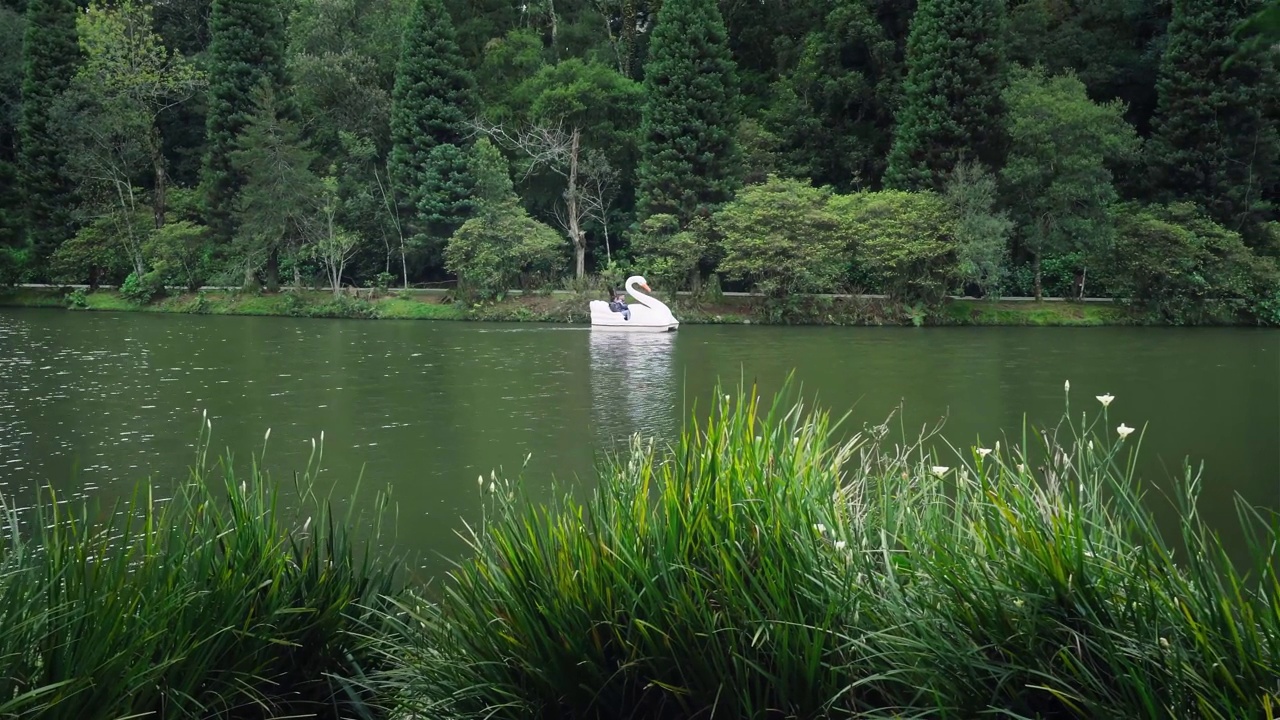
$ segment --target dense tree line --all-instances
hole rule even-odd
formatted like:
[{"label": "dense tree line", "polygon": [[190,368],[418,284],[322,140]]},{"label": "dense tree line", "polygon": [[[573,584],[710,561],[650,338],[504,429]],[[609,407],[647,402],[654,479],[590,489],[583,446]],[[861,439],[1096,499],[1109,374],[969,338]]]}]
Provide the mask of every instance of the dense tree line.
[{"label": "dense tree line", "polygon": [[1114,294],[1177,322],[1227,316],[1279,321],[1280,83],[1276,0],[762,0],[6,0],[0,0],[0,281],[119,283],[141,300],[175,285],[411,285],[454,281],[471,296],[557,284],[585,288],[637,268],[666,288],[750,287],[779,302],[796,292],[880,290],[905,303],[935,304],[948,294]]}]

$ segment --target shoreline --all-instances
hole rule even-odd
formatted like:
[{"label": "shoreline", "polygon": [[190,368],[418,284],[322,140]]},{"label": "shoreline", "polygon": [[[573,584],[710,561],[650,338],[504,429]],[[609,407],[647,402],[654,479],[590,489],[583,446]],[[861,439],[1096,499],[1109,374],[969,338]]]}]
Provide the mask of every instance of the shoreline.
[{"label": "shoreline", "polygon": [[[98,311],[363,319],[397,319],[478,322],[539,322],[589,325],[588,296],[566,291],[539,293],[512,293],[504,299],[467,305],[451,301],[450,294],[442,290],[361,290],[335,298],[330,291],[283,289],[277,293],[217,289],[175,293],[141,306],[124,299],[114,290],[103,289],[90,293],[72,286],[0,288],[0,307],[32,307]],[[682,325],[716,324],[866,326],[1126,326],[1150,324],[1129,308],[1106,299],[1089,298],[1082,302],[1067,302],[1060,298],[994,300],[953,297],[940,307],[927,310],[901,307],[878,295],[811,295],[792,298],[784,316],[767,317],[758,296],[742,293],[726,293],[716,299],[685,305],[678,293],[675,309]]]}]

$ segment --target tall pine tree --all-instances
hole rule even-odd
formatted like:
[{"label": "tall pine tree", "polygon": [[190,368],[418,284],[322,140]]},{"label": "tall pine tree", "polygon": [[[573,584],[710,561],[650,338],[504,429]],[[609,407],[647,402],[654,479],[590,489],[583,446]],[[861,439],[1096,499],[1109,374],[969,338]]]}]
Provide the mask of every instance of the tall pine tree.
[{"label": "tall pine tree", "polygon": [[[235,235],[234,213],[236,196],[245,181],[231,159],[231,153],[237,149],[237,139],[255,112],[253,94],[264,80],[276,98],[285,98],[286,74],[285,58],[286,44],[284,8],[275,0],[214,0],[209,21],[211,34],[208,65],[209,88],[207,122],[207,148],[202,171],[202,182],[207,220],[221,242],[229,243]],[[282,103],[283,112],[288,115],[288,103]]]},{"label": "tall pine tree", "polygon": [[473,80],[458,47],[452,23],[442,0],[416,0],[404,33],[392,99],[390,173],[399,200],[406,213],[416,246],[428,250],[430,264],[438,264],[444,240],[461,225],[471,211],[472,182],[469,170],[467,125],[475,109]]},{"label": "tall pine tree", "polygon": [[74,204],[74,187],[64,171],[65,160],[53,117],[55,105],[73,77],[80,58],[76,27],[76,4],[71,0],[31,0],[27,8],[25,37],[23,46],[24,72],[22,89],[23,103],[19,126],[19,167],[21,187],[25,197],[27,231],[30,239],[38,272],[59,245],[73,234],[72,215]]},{"label": "tall pine tree", "polygon": [[640,159],[637,171],[638,220],[665,213],[676,217],[683,228],[695,217],[730,198],[738,180],[733,136],[739,118],[736,71],[728,46],[725,25],[714,0],[664,0],[649,45],[649,58],[644,69],[645,103],[642,110]]},{"label": "tall pine tree", "polygon": [[912,23],[907,49],[907,77],[904,88],[905,101],[899,115],[885,177],[886,187],[909,190],[942,189],[946,176],[964,157],[997,166],[1002,144],[999,135],[1002,113],[1001,93],[1005,85],[1006,69],[1004,39],[1006,21],[1004,0],[921,0]]},{"label": "tall pine tree", "polygon": [[13,275],[17,263],[12,251],[25,245],[26,240],[21,219],[23,208],[16,163],[22,78],[23,15],[6,4],[0,4],[0,283],[5,282],[6,268],[11,268],[9,275]]},{"label": "tall pine tree", "polygon": [[1280,115],[1280,82],[1276,70],[1276,55],[1265,48],[1237,54],[1238,42],[1232,35],[1241,20],[1256,12],[1262,3],[1222,2],[1218,0],[1175,0],[1158,83],[1158,103],[1148,155],[1155,196],[1163,201],[1188,200],[1201,204],[1213,218],[1256,244],[1262,235],[1262,223],[1275,217],[1273,201],[1280,186],[1280,140],[1275,122]]}]

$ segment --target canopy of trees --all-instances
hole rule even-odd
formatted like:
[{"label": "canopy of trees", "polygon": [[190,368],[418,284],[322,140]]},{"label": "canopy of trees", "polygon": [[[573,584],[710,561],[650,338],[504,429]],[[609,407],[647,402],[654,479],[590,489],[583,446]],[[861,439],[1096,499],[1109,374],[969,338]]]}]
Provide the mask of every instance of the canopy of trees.
[{"label": "canopy of trees", "polygon": [[[1173,321],[1204,318],[1206,303],[1270,323],[1280,307],[1274,259],[1280,252],[1280,25],[1275,0],[1097,0],[1089,3],[1042,0],[571,0],[513,3],[479,0],[0,0],[0,282],[92,282],[147,288],[297,284],[317,287],[442,285],[480,296],[638,270],[670,290],[699,288],[715,273],[720,287],[759,291],[772,302],[800,292],[880,291],[902,302],[936,304],[950,294],[1067,295],[1088,275],[1092,294],[1111,293]],[[1158,277],[1181,278],[1160,290]]]}]

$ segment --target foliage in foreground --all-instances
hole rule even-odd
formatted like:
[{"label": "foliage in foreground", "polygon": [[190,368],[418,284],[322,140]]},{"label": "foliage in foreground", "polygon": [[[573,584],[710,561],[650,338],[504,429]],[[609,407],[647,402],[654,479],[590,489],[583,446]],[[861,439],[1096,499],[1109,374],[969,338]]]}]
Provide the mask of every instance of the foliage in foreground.
[{"label": "foliage in foreground", "polygon": [[0,501],[0,689],[0,718],[91,720],[128,717],[284,717],[355,718],[376,716],[375,698],[360,678],[381,667],[370,640],[388,598],[399,591],[399,566],[361,550],[347,531],[353,519],[332,516],[327,502],[313,495],[310,470],[297,485],[304,513],[312,513],[299,527],[279,504],[282,493],[255,467],[246,479],[236,478],[229,459],[222,467],[206,464],[207,438],[202,438],[200,455],[190,477],[167,502],[144,490],[98,525],[85,505],[77,509],[53,492],[24,513]]},{"label": "foliage in foreground", "polygon": [[412,603],[414,618],[399,631],[416,642],[396,650],[407,666],[392,675],[402,697],[423,717],[486,718],[868,717],[1213,718],[1265,717],[1274,705],[1280,658],[1280,581],[1275,572],[1275,523],[1242,506],[1240,516],[1254,544],[1255,576],[1239,575],[1194,509],[1201,480],[1189,471],[1173,493],[1182,505],[1181,538],[1164,539],[1142,501],[1133,467],[1138,441],[1122,423],[1115,431],[1105,409],[1099,419],[1063,423],[1011,447],[978,448],[942,462],[925,450],[925,440],[885,451],[888,426],[873,427],[849,442],[838,442],[826,414],[740,396],[717,399],[707,424],[690,428],[669,455],[641,442],[603,470],[598,492],[585,505],[568,498],[547,506],[524,502],[513,485],[481,479],[492,505],[473,537],[475,556],[451,573],[439,604]]}]

